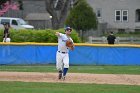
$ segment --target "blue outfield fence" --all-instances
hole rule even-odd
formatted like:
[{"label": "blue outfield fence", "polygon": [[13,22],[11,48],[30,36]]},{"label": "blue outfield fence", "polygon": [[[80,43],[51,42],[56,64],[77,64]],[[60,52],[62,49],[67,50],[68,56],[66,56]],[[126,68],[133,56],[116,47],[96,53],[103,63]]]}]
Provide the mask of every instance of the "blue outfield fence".
[{"label": "blue outfield fence", "polygon": [[[114,45],[100,44],[75,44],[75,49],[74,51],[70,51],[70,64],[79,65],[79,64],[84,65],[140,65],[140,45],[135,45],[123,44],[117,45],[119,44]],[[56,58],[57,44],[55,43],[0,43],[0,64],[8,65],[21,64],[55,64],[56,62]]]}]

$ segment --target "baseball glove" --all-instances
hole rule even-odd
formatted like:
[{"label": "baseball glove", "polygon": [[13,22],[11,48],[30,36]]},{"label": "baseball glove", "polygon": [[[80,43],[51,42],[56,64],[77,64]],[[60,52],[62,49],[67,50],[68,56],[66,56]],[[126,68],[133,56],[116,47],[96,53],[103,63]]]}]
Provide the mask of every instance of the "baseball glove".
[{"label": "baseball glove", "polygon": [[66,46],[69,47],[73,47],[73,42],[71,40],[67,40],[66,42]]},{"label": "baseball glove", "polygon": [[71,40],[67,40],[66,42],[66,46],[70,48],[68,49],[74,50],[74,45],[72,41]]}]

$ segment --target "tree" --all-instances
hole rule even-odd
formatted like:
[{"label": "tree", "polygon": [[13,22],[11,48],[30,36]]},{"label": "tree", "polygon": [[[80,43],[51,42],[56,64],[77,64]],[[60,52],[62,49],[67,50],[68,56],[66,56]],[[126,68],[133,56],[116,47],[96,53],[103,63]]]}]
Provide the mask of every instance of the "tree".
[{"label": "tree", "polygon": [[[98,24],[97,19],[95,13],[93,11],[92,7],[90,7],[88,3],[84,0],[79,0],[79,2],[71,9],[70,13],[67,18],[65,24],[72,27],[78,31],[82,31],[84,34],[84,31],[87,31],[91,29],[96,29],[97,27],[97,22]],[[82,35],[81,37],[83,37]]]},{"label": "tree", "polygon": [[21,10],[23,10],[23,2],[20,0],[18,0],[19,8]]},{"label": "tree", "polygon": [[61,24],[63,23],[66,17],[68,9],[69,9],[69,6],[70,0],[48,0],[44,1],[46,2],[46,9],[48,12],[52,17],[52,27],[53,29],[57,29],[62,26]]},{"label": "tree", "polygon": [[3,8],[4,3],[6,3],[8,1],[11,3],[11,0],[4,0],[0,0],[0,10],[4,9]]},{"label": "tree", "polygon": [[0,0],[0,5],[2,5],[2,4],[7,2],[5,1],[11,1],[9,0]]},{"label": "tree", "polygon": [[45,0],[46,5],[46,9],[48,12],[52,17],[52,27],[53,29],[57,29],[61,27],[64,27],[64,23],[66,19],[68,13],[71,7],[71,3],[75,3],[73,4],[77,3],[78,0]]}]

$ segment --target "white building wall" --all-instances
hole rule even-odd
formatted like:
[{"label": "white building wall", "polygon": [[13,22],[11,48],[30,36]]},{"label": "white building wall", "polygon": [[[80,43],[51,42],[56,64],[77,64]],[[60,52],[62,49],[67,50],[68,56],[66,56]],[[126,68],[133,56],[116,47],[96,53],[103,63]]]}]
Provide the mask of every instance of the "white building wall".
[{"label": "white building wall", "polygon": [[[108,24],[108,28],[124,29],[135,29],[136,24],[137,25],[140,26],[140,23],[136,23],[135,20],[136,13],[136,9],[140,9],[140,0],[87,0],[88,2],[94,10],[95,13],[96,9],[99,9],[97,8],[101,9],[102,13],[102,18],[99,18],[99,22],[102,23],[106,23]],[[128,10],[128,22],[115,22],[115,10]]]}]

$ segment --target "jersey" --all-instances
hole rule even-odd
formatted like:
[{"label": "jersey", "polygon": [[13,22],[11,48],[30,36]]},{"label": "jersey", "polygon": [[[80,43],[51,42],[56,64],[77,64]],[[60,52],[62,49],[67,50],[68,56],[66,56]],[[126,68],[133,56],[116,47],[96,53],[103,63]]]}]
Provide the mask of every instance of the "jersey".
[{"label": "jersey", "polygon": [[73,42],[72,38],[69,36],[68,36],[65,34],[60,33],[60,36],[58,36],[58,51],[65,52],[67,52],[68,54],[69,50],[69,49],[66,45],[66,41],[69,39]]},{"label": "jersey", "polygon": [[107,37],[108,43],[109,44],[114,44],[116,37],[114,35],[110,35]]}]

